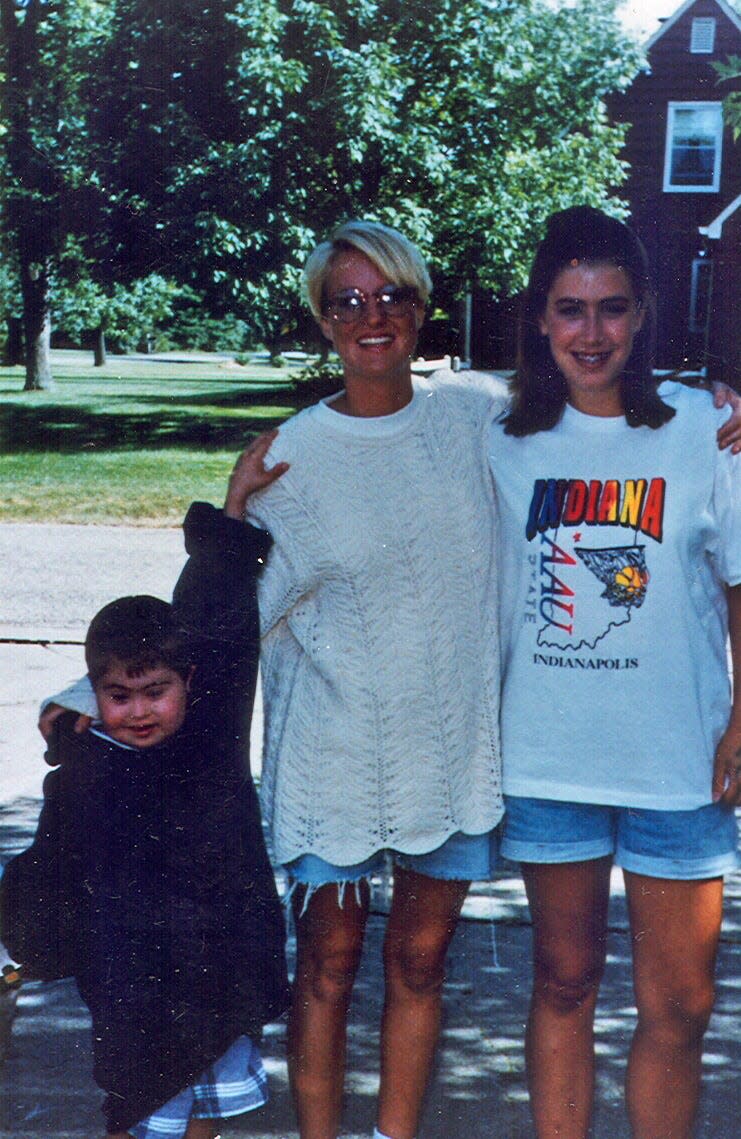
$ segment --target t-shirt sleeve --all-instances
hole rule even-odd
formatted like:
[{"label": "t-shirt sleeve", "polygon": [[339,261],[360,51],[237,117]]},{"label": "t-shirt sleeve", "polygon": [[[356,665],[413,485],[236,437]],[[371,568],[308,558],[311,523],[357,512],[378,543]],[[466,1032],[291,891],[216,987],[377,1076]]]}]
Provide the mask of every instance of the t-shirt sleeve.
[{"label": "t-shirt sleeve", "polygon": [[51,704],[56,704],[67,709],[90,717],[94,719],[98,719],[98,708],[96,698],[89,678],[86,674],[59,692],[43,700],[40,709],[40,714]]},{"label": "t-shirt sleeve", "polygon": [[741,455],[732,455],[729,450],[719,452],[714,485],[714,508],[719,531],[718,568],[722,580],[728,585],[734,586],[741,583]]}]

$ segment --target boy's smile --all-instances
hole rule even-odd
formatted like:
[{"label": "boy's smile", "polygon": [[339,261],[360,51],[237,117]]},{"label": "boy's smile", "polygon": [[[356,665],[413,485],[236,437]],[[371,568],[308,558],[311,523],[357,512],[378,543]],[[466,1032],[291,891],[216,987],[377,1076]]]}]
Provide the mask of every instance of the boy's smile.
[{"label": "boy's smile", "polygon": [[162,663],[135,676],[128,675],[126,665],[115,661],[106,671],[95,688],[99,712],[103,728],[110,737],[120,743],[137,748],[148,748],[160,743],[178,730],[182,724],[186,713],[189,683],[177,672]]}]

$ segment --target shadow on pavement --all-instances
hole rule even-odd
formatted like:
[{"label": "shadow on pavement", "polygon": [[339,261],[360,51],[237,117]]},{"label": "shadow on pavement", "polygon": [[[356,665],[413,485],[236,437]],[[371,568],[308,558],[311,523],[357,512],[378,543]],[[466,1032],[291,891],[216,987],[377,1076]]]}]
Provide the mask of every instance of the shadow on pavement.
[{"label": "shadow on pavement", "polygon": [[[474,887],[450,952],[441,1043],[419,1139],[527,1139],[532,1135],[524,1080],[524,1036],[529,984],[530,931],[522,886],[512,868],[504,866],[494,884]],[[88,1017],[72,982],[27,985],[19,996],[7,1060],[0,1074],[0,1139],[89,1139],[104,1132],[99,1107],[102,1096],[92,1081]],[[696,1139],[737,1139],[741,1087],[741,1031],[738,1017],[741,981],[741,879],[738,874],[729,881],[727,917],[718,965],[718,998],[705,1045],[704,1095]],[[625,1065],[635,1016],[631,984],[630,951],[623,899],[618,888],[612,904],[607,969],[597,1016],[598,1087],[593,1139],[630,1139],[622,1102]],[[385,926],[383,889],[372,916],[350,1017],[347,1089],[343,1136],[349,1139],[371,1136],[375,1120],[382,988],[381,945]],[[262,1111],[223,1124],[222,1139],[296,1139],[287,1084],[284,1022],[267,1028],[262,1047],[270,1080],[271,1102]],[[29,841],[38,811],[38,801],[27,797],[0,809],[0,863]],[[494,922],[480,919],[489,913],[497,915]]]}]

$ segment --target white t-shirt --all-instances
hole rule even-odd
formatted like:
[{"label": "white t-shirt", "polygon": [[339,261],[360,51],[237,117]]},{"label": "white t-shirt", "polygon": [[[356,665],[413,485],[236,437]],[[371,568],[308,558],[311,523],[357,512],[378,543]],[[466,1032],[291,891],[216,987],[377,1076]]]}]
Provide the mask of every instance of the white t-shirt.
[{"label": "white t-shirt", "polygon": [[710,802],[713,754],[730,714],[730,689],[726,656],[727,612],[723,586],[741,583],[741,457],[718,451],[714,433],[727,414],[714,409],[707,394],[668,383],[660,394],[678,413],[661,429],[630,428],[623,418],[596,418],[567,407],[558,427],[519,439],[505,434],[500,423],[492,427],[490,457],[499,503],[503,555],[500,571],[504,679],[502,729],[505,792],[513,795],[662,809],[693,809]]}]

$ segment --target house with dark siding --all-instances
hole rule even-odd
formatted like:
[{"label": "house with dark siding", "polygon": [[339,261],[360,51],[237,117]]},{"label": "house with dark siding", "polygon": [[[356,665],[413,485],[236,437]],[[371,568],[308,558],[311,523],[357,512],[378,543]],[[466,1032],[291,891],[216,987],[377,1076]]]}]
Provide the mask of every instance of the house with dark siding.
[{"label": "house with dark siding", "polygon": [[611,100],[610,109],[613,119],[630,124],[624,156],[630,167],[630,178],[619,190],[631,208],[631,222],[647,246],[658,294],[658,365],[667,368],[707,368],[708,376],[741,386],[741,139],[737,143],[723,117],[723,98],[734,84],[719,84],[712,62],[741,55],[741,13],[726,0],[686,0],[662,25],[646,44],[647,65],[624,94]]}]

